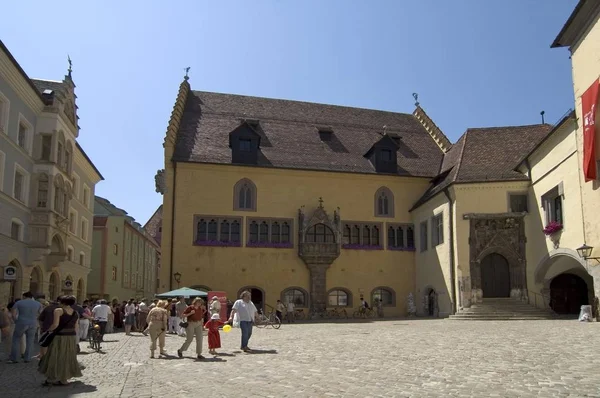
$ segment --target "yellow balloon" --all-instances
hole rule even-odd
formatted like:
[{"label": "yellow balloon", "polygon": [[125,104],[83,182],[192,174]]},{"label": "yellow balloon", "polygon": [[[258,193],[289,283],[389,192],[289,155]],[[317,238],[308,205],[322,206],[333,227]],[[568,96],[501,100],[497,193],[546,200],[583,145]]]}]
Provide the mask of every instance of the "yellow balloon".
[{"label": "yellow balloon", "polygon": [[226,333],[230,332],[232,328],[231,327],[230,325],[224,325],[223,327],[223,331]]}]

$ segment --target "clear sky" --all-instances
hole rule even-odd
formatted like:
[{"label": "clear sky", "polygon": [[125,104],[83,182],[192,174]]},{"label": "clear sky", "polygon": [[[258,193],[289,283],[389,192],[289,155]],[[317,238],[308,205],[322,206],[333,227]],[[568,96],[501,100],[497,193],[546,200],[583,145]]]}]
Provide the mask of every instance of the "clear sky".
[{"label": "clear sky", "polygon": [[184,67],[191,66],[190,81],[193,89],[363,107],[409,113],[414,109],[413,91],[419,93],[420,104],[454,143],[467,127],[531,124],[540,122],[540,110],[546,111],[546,122],[554,123],[574,105],[568,50],[548,48],[575,6],[577,0],[509,0],[501,1],[463,0],[399,0],[377,1],[339,0],[137,1],[44,1],[18,0],[3,3],[0,37],[30,77],[60,80],[67,71],[67,53],[72,58],[80,120],[80,143],[106,179],[97,185],[97,192],[144,224],[163,200],[155,191],[154,174],[164,166],[162,142]]}]

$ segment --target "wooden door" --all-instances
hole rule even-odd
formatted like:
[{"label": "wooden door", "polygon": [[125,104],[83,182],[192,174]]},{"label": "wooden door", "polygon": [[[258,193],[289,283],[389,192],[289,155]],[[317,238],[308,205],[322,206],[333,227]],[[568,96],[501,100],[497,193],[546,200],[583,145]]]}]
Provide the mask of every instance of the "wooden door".
[{"label": "wooden door", "polygon": [[510,297],[510,275],[508,262],[504,257],[496,253],[492,253],[484,258],[481,263],[481,284],[484,298],[491,298]]}]

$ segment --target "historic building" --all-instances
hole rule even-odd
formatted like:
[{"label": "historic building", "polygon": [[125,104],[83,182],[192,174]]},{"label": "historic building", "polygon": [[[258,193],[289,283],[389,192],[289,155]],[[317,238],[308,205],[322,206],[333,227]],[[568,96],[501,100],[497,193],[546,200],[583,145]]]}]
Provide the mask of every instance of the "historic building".
[{"label": "historic building", "polygon": [[[453,146],[418,104],[413,115],[299,102],[191,91],[187,78],[181,85],[165,141],[165,170],[157,174],[157,186],[164,195],[162,233],[163,263],[159,290],[173,289],[177,273],[182,285],[225,291],[232,296],[249,287],[256,303],[273,305],[277,299],[294,300],[299,307],[357,306],[360,296],[371,302],[381,298],[387,315],[405,315],[407,294],[417,292],[418,302],[431,296],[439,315],[449,315],[457,305],[470,304],[471,287],[459,282],[470,277],[470,257],[475,256],[494,262],[494,251],[487,246],[494,240],[483,232],[480,243],[469,244],[468,233],[484,229],[494,219],[507,225],[506,241],[524,258],[522,211],[508,206],[524,198],[507,194],[527,192],[528,177],[512,169],[549,132],[550,126],[542,125],[470,130]],[[513,261],[512,288],[506,295],[521,296],[526,288],[524,262],[518,256],[493,242],[500,252]],[[481,295],[482,278],[474,278],[474,288]],[[427,305],[419,306],[419,313],[425,312]],[[482,160],[482,150],[489,155]]]},{"label": "historic building", "polygon": [[[182,285],[224,291],[233,297],[250,288],[254,302],[273,306],[277,299],[294,301],[301,308],[356,307],[361,296],[371,302],[382,299],[386,315],[406,315],[408,294],[414,294],[418,315],[447,316],[491,298],[511,299],[560,313],[573,314],[600,295],[600,259],[596,258],[600,239],[598,203],[600,143],[595,125],[600,53],[599,2],[581,1],[553,45],[571,47],[576,104],[558,123],[469,129],[452,144],[417,103],[412,115],[301,102],[192,91],[187,78],[181,83],[165,139],[165,168],[156,175],[157,190],[163,194],[160,222],[163,259],[158,290],[163,291]],[[159,222],[154,215],[154,231]]]},{"label": "historic building", "polygon": [[67,74],[62,81],[30,79],[0,40],[0,266],[3,271],[3,278],[0,282],[0,301],[5,302],[27,290],[52,297],[71,292],[81,299],[86,295],[86,282],[90,267],[93,209],[92,200],[96,184],[104,179],[78,143],[79,130],[75,90],[70,66]]},{"label": "historic building", "polygon": [[103,298],[109,300],[116,298],[120,301],[132,298],[153,297],[156,292],[157,284],[157,277],[160,261],[160,246],[148,232],[123,210],[113,205],[106,199],[96,196],[94,203],[93,234],[93,248],[88,286],[88,296],[92,298]]}]

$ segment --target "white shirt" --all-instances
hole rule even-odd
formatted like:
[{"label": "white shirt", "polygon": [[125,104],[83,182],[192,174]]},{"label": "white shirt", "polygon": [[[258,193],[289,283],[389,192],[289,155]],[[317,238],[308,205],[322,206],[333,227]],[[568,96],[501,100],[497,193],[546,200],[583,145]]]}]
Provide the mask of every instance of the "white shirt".
[{"label": "white shirt", "polygon": [[95,319],[99,321],[107,321],[110,310],[109,306],[105,304],[101,304],[97,305],[93,308],[92,313]]},{"label": "white shirt", "polygon": [[252,301],[247,303],[241,299],[238,299],[234,304],[232,308],[236,311],[239,316],[239,321],[253,321],[255,317],[257,310],[255,306]]},{"label": "white shirt", "polygon": [[293,312],[295,308],[294,304],[292,303],[294,302],[289,302],[287,305],[287,311],[289,312]]},{"label": "white shirt", "polygon": [[141,302],[138,307],[138,310],[141,312],[148,312],[149,310],[148,311],[148,306],[143,302]]},{"label": "white shirt", "polygon": [[135,313],[135,306],[132,302],[131,304],[127,304],[125,307],[125,315],[134,315]]}]

